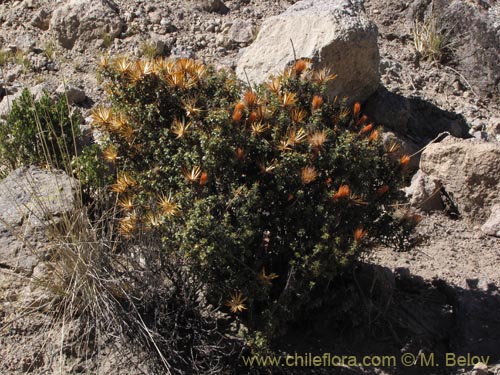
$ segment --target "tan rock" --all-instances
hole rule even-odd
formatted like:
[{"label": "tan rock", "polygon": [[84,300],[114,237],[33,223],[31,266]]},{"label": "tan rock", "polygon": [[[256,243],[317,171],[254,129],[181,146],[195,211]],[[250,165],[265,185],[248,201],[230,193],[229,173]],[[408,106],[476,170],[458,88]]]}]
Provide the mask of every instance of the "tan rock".
[{"label": "tan rock", "polygon": [[500,147],[498,143],[488,142],[476,139],[461,139],[449,136],[439,143],[429,145],[422,155],[420,165],[422,172],[441,183],[447,192],[451,194],[455,200],[461,214],[475,223],[482,224],[491,214],[493,205],[500,204]]},{"label": "tan rock", "polygon": [[369,21],[360,2],[344,0],[302,0],[293,5],[283,13],[265,20],[254,43],[245,49],[237,65],[236,72],[239,78],[246,81],[246,74],[252,84],[263,82],[272,74],[280,73],[290,63],[294,61],[292,42],[297,58],[312,58],[317,68],[328,67],[333,73],[338,74],[338,78],[329,84],[330,95],[348,96],[351,101],[363,101],[376,90],[379,84],[379,53],[377,43],[378,32],[374,23]]}]

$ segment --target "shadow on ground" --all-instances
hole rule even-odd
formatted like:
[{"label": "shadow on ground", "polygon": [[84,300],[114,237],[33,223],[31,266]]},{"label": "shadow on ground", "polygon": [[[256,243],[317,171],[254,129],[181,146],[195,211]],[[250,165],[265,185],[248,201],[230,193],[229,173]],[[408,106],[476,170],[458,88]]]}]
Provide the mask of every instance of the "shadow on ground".
[{"label": "shadow on ground", "polygon": [[[438,279],[428,283],[418,276],[412,275],[405,269],[399,269],[393,272],[387,268],[372,264],[364,263],[359,265],[343,286],[343,295],[335,296],[332,303],[326,305],[290,329],[290,333],[277,346],[277,350],[290,355],[322,355],[329,352],[333,355],[355,355],[359,360],[364,356],[395,356],[396,366],[364,367],[322,367],[306,366],[294,368],[267,369],[266,373],[287,374],[422,374],[457,374],[471,369],[476,356],[488,357],[489,364],[500,361],[500,292],[497,285],[489,285],[487,290],[478,289],[476,280],[468,280],[468,289],[459,288]],[[402,357],[407,352],[415,357],[415,365],[404,367]],[[469,356],[469,363],[465,365],[455,363],[459,356]],[[297,360],[297,366],[306,361],[305,357]],[[340,320],[341,315],[349,317]]]}]

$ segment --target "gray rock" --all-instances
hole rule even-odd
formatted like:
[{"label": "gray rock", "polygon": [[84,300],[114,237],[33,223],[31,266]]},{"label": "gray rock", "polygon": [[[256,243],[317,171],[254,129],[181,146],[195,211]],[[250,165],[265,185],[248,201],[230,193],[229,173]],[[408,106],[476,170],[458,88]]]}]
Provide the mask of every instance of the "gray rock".
[{"label": "gray rock", "polygon": [[5,179],[0,182],[0,263],[17,271],[31,273],[33,269],[46,255],[46,245],[45,231],[50,223],[56,223],[62,215],[68,214],[74,209],[76,200],[76,192],[79,188],[79,182],[62,172],[52,172],[31,166],[18,169],[10,173]]},{"label": "gray rock", "polygon": [[420,170],[412,177],[411,185],[405,189],[405,193],[410,199],[410,204],[415,207],[427,212],[441,210],[445,207],[441,199],[440,189],[441,185],[440,182],[427,175]]},{"label": "gray rock", "polygon": [[500,237],[500,205],[496,205],[491,208],[491,214],[487,221],[482,225],[481,229],[485,234],[493,236]]},{"label": "gray rock", "polygon": [[500,144],[492,142],[487,142],[476,139],[460,139],[449,136],[439,143],[430,144],[423,152],[420,162],[420,167],[423,173],[440,182],[448,193],[452,195],[462,215],[474,223],[482,224],[491,216],[493,206],[500,204],[500,162]]},{"label": "gray rock", "polygon": [[17,36],[15,41],[16,49],[25,52],[32,52],[35,46],[35,39],[33,35],[29,34],[19,34],[21,35]]},{"label": "gray rock", "polygon": [[75,0],[67,0],[54,10],[50,23],[50,27],[54,33],[56,38],[64,48],[71,49],[76,45],[79,49],[84,49],[89,43],[102,38],[105,35],[110,38],[115,38],[120,34],[123,24],[116,10],[111,1]]},{"label": "gray rock", "polygon": [[21,92],[18,92],[13,94],[5,96],[0,103],[0,119],[3,119],[7,118],[8,114],[9,114],[12,107],[13,102],[21,96]]},{"label": "gray rock", "polygon": [[500,118],[496,117],[492,117],[494,118],[491,118],[489,124],[486,128],[488,134],[490,138],[496,140],[500,142]]},{"label": "gray rock", "polygon": [[50,18],[51,14],[46,10],[43,8],[41,8],[34,14],[30,22],[32,26],[33,26],[42,30],[48,30],[50,25]]},{"label": "gray rock", "polygon": [[456,137],[464,138],[469,137],[469,129],[466,122],[462,116],[441,109],[430,103],[418,98],[407,98],[389,91],[385,88],[381,86],[366,102],[362,108],[363,112],[372,120],[381,125],[393,131],[398,135],[410,140],[418,146],[424,146],[437,137],[440,133],[447,132]]},{"label": "gray rock", "polygon": [[253,33],[254,29],[251,23],[247,21],[238,18],[234,20],[232,24],[227,33],[227,37],[231,42],[247,44],[253,40]]},{"label": "gray rock", "polygon": [[221,14],[226,14],[229,12],[229,8],[226,6],[222,0],[195,0],[195,7],[198,9],[209,12],[213,12]]},{"label": "gray rock", "polygon": [[260,83],[273,74],[281,73],[285,67],[295,59],[290,39],[292,39],[297,58],[311,58],[316,68],[329,68],[333,73],[338,74],[338,78],[329,83],[328,90],[331,95],[347,96],[352,101],[363,101],[375,91],[379,84],[379,53],[377,43],[378,32],[375,24],[367,18],[361,0],[303,0],[296,3],[281,14],[264,20],[255,42],[245,49],[237,65],[236,73],[240,79],[246,80],[245,70],[251,83]]},{"label": "gray rock", "polygon": [[487,375],[489,374],[488,367],[486,364],[480,362],[480,363],[475,364],[472,370],[471,375]]},{"label": "gray rock", "polygon": [[61,95],[66,95],[69,104],[78,104],[84,101],[85,101],[86,97],[85,91],[72,85],[68,85],[62,84],[56,89],[56,94]]}]

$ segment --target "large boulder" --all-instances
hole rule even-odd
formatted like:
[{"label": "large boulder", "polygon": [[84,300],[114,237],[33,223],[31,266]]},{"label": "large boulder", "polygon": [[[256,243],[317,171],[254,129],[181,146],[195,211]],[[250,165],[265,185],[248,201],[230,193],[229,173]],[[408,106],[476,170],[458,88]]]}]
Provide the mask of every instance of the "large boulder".
[{"label": "large boulder", "polygon": [[431,179],[442,185],[445,190],[454,200],[462,216],[477,224],[482,224],[490,217],[494,206],[500,204],[500,145],[495,142],[488,142],[477,139],[461,139],[449,136],[439,143],[429,145],[423,153],[420,162],[421,171]]},{"label": "large boulder", "polygon": [[76,193],[79,189],[79,182],[62,172],[53,172],[35,167],[24,167],[11,172],[0,184],[0,264],[4,267],[8,267],[14,270],[30,274],[33,269],[46,255],[46,245],[45,231],[49,224],[59,220],[61,216],[69,213],[74,210]]},{"label": "large boulder", "polygon": [[110,0],[66,0],[54,10],[50,23],[50,27],[59,43],[65,48],[70,49],[76,46],[77,48],[84,49],[91,43],[106,36],[112,39],[119,35],[122,29],[123,24],[118,14],[118,10]]},{"label": "large boulder", "polygon": [[331,95],[347,96],[351,101],[363,101],[375,91],[379,84],[379,54],[377,42],[378,31],[374,23],[367,19],[361,0],[302,0],[293,5],[283,13],[265,20],[255,41],[245,49],[237,65],[236,72],[238,77],[246,81],[247,76],[252,84],[262,82],[272,74],[280,73],[289,64],[294,61],[294,50],[297,58],[308,58],[313,60],[315,67],[319,68],[328,67],[333,73],[338,74],[338,78],[330,83],[329,90]]}]

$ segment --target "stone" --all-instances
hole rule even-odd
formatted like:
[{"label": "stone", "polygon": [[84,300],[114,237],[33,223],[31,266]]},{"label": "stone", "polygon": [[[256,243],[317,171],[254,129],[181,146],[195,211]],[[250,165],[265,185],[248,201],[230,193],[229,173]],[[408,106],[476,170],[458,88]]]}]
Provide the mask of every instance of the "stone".
[{"label": "stone", "polygon": [[222,0],[196,0],[195,3],[195,7],[198,9],[208,12],[212,12],[222,14],[227,14],[229,11],[229,9]]},{"label": "stone", "polygon": [[315,68],[327,68],[339,76],[328,84],[328,93],[333,96],[338,95],[348,97],[350,101],[364,101],[379,87],[379,62],[380,58],[377,43],[378,30],[375,24],[367,18],[361,0],[303,0],[296,3],[281,14],[267,19],[263,22],[256,40],[244,50],[237,64],[236,72],[239,78],[246,81],[246,74],[252,84],[264,82],[271,74],[279,74],[297,58],[307,58],[312,60]]},{"label": "stone", "polygon": [[500,142],[500,118],[498,117],[494,117],[490,119],[489,123],[486,128],[488,134],[490,138],[496,140]]},{"label": "stone", "polygon": [[46,10],[43,8],[41,8],[34,14],[30,22],[31,25],[44,31],[48,30],[50,25],[50,18],[51,14]]},{"label": "stone", "polygon": [[17,36],[15,41],[16,49],[25,53],[33,51],[35,47],[35,39],[33,35],[29,34],[19,34],[21,35]]},{"label": "stone", "polygon": [[417,97],[411,98],[407,98],[401,95],[389,91],[385,88],[381,87],[370,97],[362,107],[362,112],[378,124],[393,131],[399,136],[401,136],[422,148],[445,131],[456,137],[463,138],[470,137],[469,132],[469,128],[463,117],[454,113],[440,109],[431,103]]},{"label": "stone", "polygon": [[440,189],[441,187],[440,182],[427,175],[420,170],[418,170],[412,178],[410,186],[405,189],[405,193],[410,199],[410,203],[412,206],[427,212],[445,209],[441,198]]},{"label": "stone", "polygon": [[38,167],[31,166],[20,168],[10,173],[5,179],[0,182],[0,263],[4,266],[20,272],[31,274],[35,266],[46,257],[46,244],[45,231],[50,224],[56,223],[62,215],[69,214],[74,210],[76,202],[76,194],[79,189],[79,181],[67,176],[64,172],[43,170]]},{"label": "stone", "polygon": [[81,103],[86,100],[86,96],[85,91],[79,88],[72,85],[68,85],[62,84],[56,89],[56,94],[61,95],[65,95],[69,104],[77,104]]},{"label": "stone", "polygon": [[500,204],[500,162],[500,144],[493,142],[488,142],[477,139],[461,139],[449,136],[440,142],[431,144],[423,151],[420,163],[422,172],[441,183],[445,189],[455,200],[461,215],[468,219],[473,223],[482,225],[490,216],[495,205]]},{"label": "stone", "polygon": [[21,96],[21,92],[19,90],[19,92],[9,95],[4,96],[4,97],[0,103],[0,119],[6,119],[12,107],[13,102]]},{"label": "stone", "polygon": [[66,0],[53,11],[52,17],[50,23],[50,27],[59,43],[65,48],[70,49],[76,46],[80,49],[84,49],[88,44],[104,37],[113,39],[119,35],[123,27],[123,23],[118,14],[117,10],[110,0],[97,1],[89,0]]},{"label": "stone", "polygon": [[492,236],[500,237],[500,205],[496,205],[491,208],[491,214],[487,221],[482,225],[481,230],[486,234]]},{"label": "stone", "polygon": [[488,375],[489,373],[488,366],[485,364],[481,362],[480,362],[476,364],[475,364],[472,370],[471,375]]},{"label": "stone", "polygon": [[251,23],[247,21],[237,18],[233,22],[227,33],[227,37],[231,42],[247,44],[253,40],[253,33],[254,29]]}]

